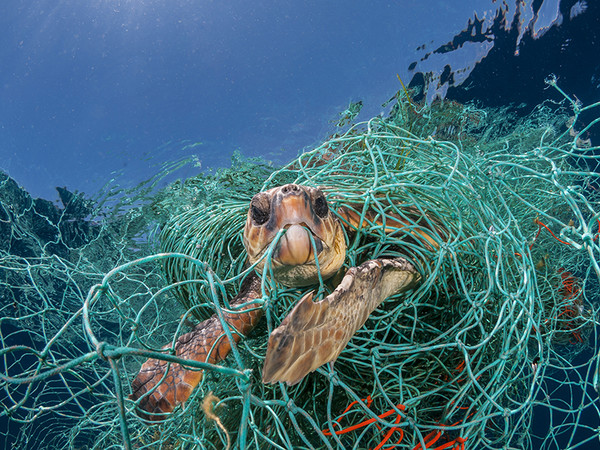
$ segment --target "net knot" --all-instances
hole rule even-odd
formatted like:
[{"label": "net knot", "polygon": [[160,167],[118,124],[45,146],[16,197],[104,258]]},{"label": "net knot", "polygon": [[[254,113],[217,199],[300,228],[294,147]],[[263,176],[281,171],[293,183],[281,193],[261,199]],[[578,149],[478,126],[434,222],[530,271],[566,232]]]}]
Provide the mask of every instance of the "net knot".
[{"label": "net knot", "polygon": [[337,373],[331,366],[331,370],[328,373],[328,377],[333,386],[338,386],[339,384],[339,380],[337,374]]},{"label": "net knot", "polygon": [[292,413],[295,414],[297,411],[298,413],[298,408],[295,404],[291,398],[287,403],[286,406],[287,410]]},{"label": "net knot", "polygon": [[595,239],[595,236],[588,232],[587,232],[582,235],[582,240],[584,243],[589,245],[593,243]]},{"label": "net knot", "polygon": [[253,370],[249,368],[245,368],[242,372],[244,376],[239,379],[239,382],[240,388],[244,390],[248,388],[251,384],[251,375],[253,371]]},{"label": "net knot", "polygon": [[105,361],[108,361],[108,357],[104,354],[104,351],[107,345],[107,343],[103,341],[104,342],[98,342],[96,345],[96,351],[100,358]]}]

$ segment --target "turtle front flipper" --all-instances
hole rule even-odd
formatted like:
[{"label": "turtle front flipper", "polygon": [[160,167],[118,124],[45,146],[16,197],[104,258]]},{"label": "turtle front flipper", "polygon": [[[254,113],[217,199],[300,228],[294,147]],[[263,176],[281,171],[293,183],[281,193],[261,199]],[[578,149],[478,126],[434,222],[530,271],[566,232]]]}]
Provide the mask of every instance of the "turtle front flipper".
[{"label": "turtle front flipper", "polygon": [[349,269],[339,286],[329,296],[318,302],[313,302],[313,293],[306,294],[281,324],[270,336],[263,371],[263,383],[286,382],[289,386],[298,383],[305,376],[327,362],[335,361],[357,330],[364,324],[371,312],[390,296],[411,288],[420,278],[414,267],[402,257],[394,259],[379,259],[368,261],[357,267]]},{"label": "turtle front flipper", "polygon": [[[163,420],[176,406],[186,401],[203,377],[203,371],[186,369],[179,364],[170,363],[166,377],[167,361],[149,358],[142,366],[138,374],[132,383],[132,394],[128,397],[133,400],[139,400],[137,412],[144,419],[155,422]],[[230,351],[232,344],[227,337],[222,324],[217,315],[200,323],[190,332],[178,337],[175,346],[175,355],[181,358],[214,364],[224,359]],[[224,318],[232,332],[233,339],[236,343],[254,328],[263,314],[263,310],[250,302],[261,297],[261,283],[258,277],[252,274],[243,282],[239,294],[230,302],[231,306],[249,303],[237,312],[223,312]]]}]

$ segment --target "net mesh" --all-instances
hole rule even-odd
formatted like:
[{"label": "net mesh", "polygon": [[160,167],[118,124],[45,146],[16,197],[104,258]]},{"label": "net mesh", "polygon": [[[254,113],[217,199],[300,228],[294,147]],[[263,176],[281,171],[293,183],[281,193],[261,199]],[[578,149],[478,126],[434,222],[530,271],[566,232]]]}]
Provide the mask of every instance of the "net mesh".
[{"label": "net mesh", "polygon": [[[0,186],[0,313],[2,416],[7,425],[2,433],[5,443],[20,448],[225,448],[229,440],[234,448],[572,448],[598,438],[598,357],[599,203],[598,147],[590,147],[585,134],[600,118],[581,126],[580,114],[597,112],[598,104],[584,108],[566,96],[563,103],[542,105],[524,119],[511,115],[508,110],[484,110],[451,102],[417,105],[403,92],[399,92],[387,117],[352,125],[282,168],[237,156],[232,168],[174,183],[159,192],[145,189],[104,202],[92,202],[62,190],[63,207],[30,197],[5,175]],[[326,192],[331,208],[351,205],[360,214],[373,209],[377,218],[348,237],[347,268],[384,254],[409,258],[425,279],[413,292],[386,300],[371,316],[332,366],[325,365],[295,386],[261,384],[260,377],[269,335],[307,290],[285,288],[265,278],[261,302],[266,318],[221,364],[187,363],[205,375],[189,400],[158,425],[149,426],[136,415],[130,385],[146,357],[183,362],[162,347],[229,304],[247,270],[241,234],[249,201],[255,192],[290,182],[318,186]],[[449,237],[435,250],[384,231],[386,218],[405,217],[407,208],[416,208],[446,226]],[[331,291],[331,283],[322,282],[316,288],[320,297]]]}]

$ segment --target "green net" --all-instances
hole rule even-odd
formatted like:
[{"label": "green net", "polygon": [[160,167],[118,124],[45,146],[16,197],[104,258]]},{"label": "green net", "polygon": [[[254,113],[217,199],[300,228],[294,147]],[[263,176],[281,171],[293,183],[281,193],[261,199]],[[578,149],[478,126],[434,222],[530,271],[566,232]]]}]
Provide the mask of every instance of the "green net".
[{"label": "green net", "polygon": [[[581,126],[578,116],[595,112],[600,104],[583,107],[566,97],[562,104],[541,105],[525,119],[513,116],[506,110],[484,110],[451,102],[417,105],[400,91],[389,115],[351,126],[279,170],[263,162],[236,157],[233,168],[177,182],[161,190],[145,189],[95,204],[63,191],[63,208],[30,197],[5,176],[0,189],[0,303],[2,415],[6,423],[4,441],[20,448],[225,448],[230,440],[232,448],[432,448],[572,448],[598,438],[599,423],[597,338],[599,279],[599,147],[590,147],[585,134],[600,118]],[[261,384],[261,371],[269,335],[307,290],[286,288],[266,278],[259,303],[266,313],[260,325],[220,364],[188,362],[186,366],[204,371],[204,377],[189,400],[158,425],[149,426],[135,414],[135,403],[128,399],[132,382],[146,357],[183,362],[163,347],[207,317],[228,308],[247,270],[241,236],[249,201],[256,192],[289,182],[318,186],[326,192],[331,208],[351,205],[360,214],[372,209],[375,220],[349,237],[346,268],[385,254],[408,258],[424,277],[415,291],[386,300],[358,331],[333,366],[325,365],[295,386]],[[448,236],[437,249],[385,232],[385,219],[404,217],[413,207],[447,228]],[[332,290],[331,282],[308,288],[323,296]]]}]

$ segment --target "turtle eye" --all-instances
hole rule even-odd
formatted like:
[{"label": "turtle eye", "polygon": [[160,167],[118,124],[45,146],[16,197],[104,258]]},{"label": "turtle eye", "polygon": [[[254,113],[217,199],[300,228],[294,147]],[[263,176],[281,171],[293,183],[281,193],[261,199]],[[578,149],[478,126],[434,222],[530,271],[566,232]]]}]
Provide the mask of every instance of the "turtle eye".
[{"label": "turtle eye", "polygon": [[321,192],[320,195],[315,199],[314,204],[314,210],[317,215],[321,218],[325,218],[327,216],[328,212],[329,211],[327,202],[323,194]]},{"label": "turtle eye", "polygon": [[251,202],[250,209],[250,214],[254,222],[258,225],[262,225],[268,221],[270,214],[270,204],[269,200],[267,196],[261,193],[254,196]]}]

